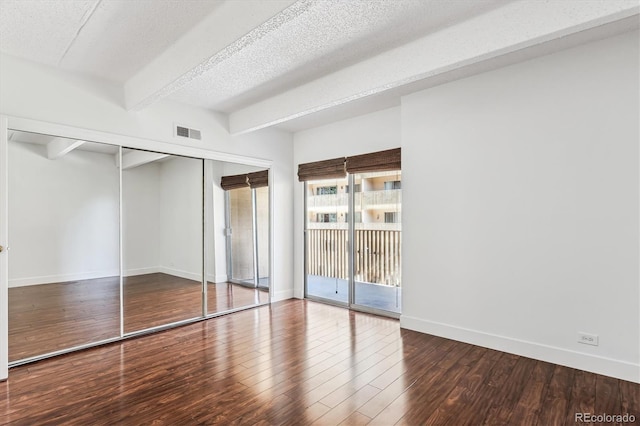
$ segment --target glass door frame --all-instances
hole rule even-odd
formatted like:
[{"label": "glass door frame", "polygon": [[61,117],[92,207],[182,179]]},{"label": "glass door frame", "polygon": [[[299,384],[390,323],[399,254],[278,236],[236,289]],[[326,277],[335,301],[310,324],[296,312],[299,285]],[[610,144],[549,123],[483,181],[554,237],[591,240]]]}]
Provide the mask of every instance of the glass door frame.
[{"label": "glass door frame", "polygon": [[307,299],[337,306],[344,307],[357,311],[395,318],[400,318],[402,313],[384,310],[355,303],[355,237],[356,233],[355,226],[355,174],[347,174],[347,182],[349,188],[348,197],[348,218],[347,222],[348,230],[347,252],[348,258],[348,303],[316,296],[308,294],[308,235],[308,225],[309,221],[308,208],[308,183],[305,181],[303,186],[304,216],[304,298]]}]

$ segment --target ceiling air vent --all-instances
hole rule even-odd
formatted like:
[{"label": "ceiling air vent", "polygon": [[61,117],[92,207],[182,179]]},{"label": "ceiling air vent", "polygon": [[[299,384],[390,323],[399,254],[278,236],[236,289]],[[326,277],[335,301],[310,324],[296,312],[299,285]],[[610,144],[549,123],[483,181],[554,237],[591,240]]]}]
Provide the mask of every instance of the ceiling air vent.
[{"label": "ceiling air vent", "polygon": [[175,125],[175,136],[201,140],[201,132],[200,130],[188,128],[184,126],[179,125]]}]

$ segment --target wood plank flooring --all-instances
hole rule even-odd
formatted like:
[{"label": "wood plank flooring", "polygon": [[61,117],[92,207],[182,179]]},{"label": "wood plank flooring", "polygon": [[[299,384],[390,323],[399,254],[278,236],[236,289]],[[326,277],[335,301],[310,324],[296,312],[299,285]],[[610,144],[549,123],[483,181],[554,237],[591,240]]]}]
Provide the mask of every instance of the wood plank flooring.
[{"label": "wood plank flooring", "polygon": [[10,369],[8,382],[0,383],[0,424],[142,425],[241,424],[327,425],[350,424],[393,425],[441,424],[458,425],[574,425],[574,412],[621,414],[630,413],[640,420],[640,385],[406,330],[400,330],[398,321],[307,301],[289,300],[133,339]]},{"label": "wood plank flooring", "polygon": [[[9,288],[9,359],[12,361],[120,336],[120,326],[119,277],[109,277],[97,279]],[[200,317],[202,312],[201,303],[202,287],[201,283],[165,274],[157,273],[124,278],[124,329],[126,333],[187,319]],[[229,283],[208,284],[208,313],[215,313],[268,301],[268,292],[253,289]]]}]

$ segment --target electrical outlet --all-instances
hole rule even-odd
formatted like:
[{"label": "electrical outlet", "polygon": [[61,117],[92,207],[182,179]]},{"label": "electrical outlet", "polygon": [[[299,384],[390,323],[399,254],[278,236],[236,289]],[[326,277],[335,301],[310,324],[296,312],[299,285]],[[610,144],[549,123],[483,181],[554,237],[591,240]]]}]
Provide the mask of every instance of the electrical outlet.
[{"label": "electrical outlet", "polygon": [[587,345],[599,346],[598,335],[590,334],[588,333],[578,332],[578,343],[589,344]]}]

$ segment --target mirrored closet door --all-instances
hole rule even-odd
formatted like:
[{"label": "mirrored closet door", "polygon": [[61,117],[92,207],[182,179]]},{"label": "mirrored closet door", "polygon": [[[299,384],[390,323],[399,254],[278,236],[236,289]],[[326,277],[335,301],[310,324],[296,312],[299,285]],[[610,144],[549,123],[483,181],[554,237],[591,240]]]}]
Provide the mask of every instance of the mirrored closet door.
[{"label": "mirrored closet door", "polygon": [[22,360],[114,338],[120,337],[120,257],[119,238],[120,180],[116,160],[119,156],[119,147],[51,136],[9,130],[8,155],[9,171],[8,188],[10,256],[9,261],[9,361]]},{"label": "mirrored closet door", "polygon": [[203,271],[203,160],[131,149],[123,149],[122,160],[123,285],[124,315],[124,332],[129,333],[196,318],[202,317]]},{"label": "mirrored closet door", "polygon": [[[8,340],[10,365],[16,365],[67,352],[270,302],[270,194],[267,170],[245,165],[161,153],[15,130],[8,130],[8,223],[9,327]],[[225,176],[241,173],[242,188],[234,205],[226,201],[236,196],[222,184]],[[243,238],[236,242],[231,235]]]}]

